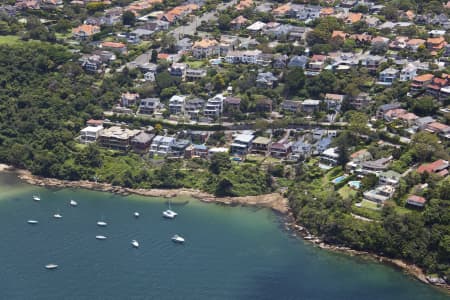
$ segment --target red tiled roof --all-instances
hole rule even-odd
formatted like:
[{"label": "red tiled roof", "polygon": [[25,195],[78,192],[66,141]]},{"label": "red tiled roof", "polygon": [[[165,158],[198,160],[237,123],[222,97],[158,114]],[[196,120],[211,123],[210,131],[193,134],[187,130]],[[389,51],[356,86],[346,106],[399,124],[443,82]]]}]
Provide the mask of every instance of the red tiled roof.
[{"label": "red tiled roof", "polygon": [[425,204],[426,200],[425,198],[420,196],[414,195],[410,195],[409,197],[408,195],[407,201],[410,201],[418,203]]},{"label": "red tiled roof", "polygon": [[448,167],[448,162],[441,159],[432,163],[426,164],[421,165],[417,170],[417,172],[421,174],[426,172],[431,173],[438,171],[447,167]]}]

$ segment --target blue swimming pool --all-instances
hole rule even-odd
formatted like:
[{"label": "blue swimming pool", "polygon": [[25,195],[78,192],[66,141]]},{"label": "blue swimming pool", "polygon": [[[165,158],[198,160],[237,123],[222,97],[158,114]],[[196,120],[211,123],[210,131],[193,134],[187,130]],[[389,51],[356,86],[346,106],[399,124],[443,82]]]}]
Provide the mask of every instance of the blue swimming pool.
[{"label": "blue swimming pool", "polygon": [[351,181],[348,183],[349,187],[357,189],[359,189],[361,185],[361,181]]},{"label": "blue swimming pool", "polygon": [[333,184],[338,184],[345,180],[345,179],[347,176],[348,175],[344,175],[340,176],[336,178],[331,181]]}]

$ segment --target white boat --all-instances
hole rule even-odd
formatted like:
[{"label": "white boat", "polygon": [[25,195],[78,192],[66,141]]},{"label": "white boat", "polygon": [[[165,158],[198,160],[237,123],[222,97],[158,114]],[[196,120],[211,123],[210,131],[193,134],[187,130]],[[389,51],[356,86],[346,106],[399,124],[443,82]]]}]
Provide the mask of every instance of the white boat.
[{"label": "white boat", "polygon": [[175,212],[169,209],[170,210],[167,210],[163,211],[163,215],[165,218],[174,219],[178,214]]},{"label": "white boat", "polygon": [[58,268],[58,265],[56,264],[47,264],[45,267],[45,268],[50,270]]},{"label": "white boat", "polygon": [[134,217],[137,218],[140,216],[139,212],[134,212]]},{"label": "white boat", "polygon": [[96,239],[100,240],[104,240],[108,238],[107,237],[102,235],[98,235],[97,234]]},{"label": "white boat", "polygon": [[164,211],[163,212],[163,217],[171,219],[173,219],[178,215],[175,211],[171,210],[171,203],[169,198],[169,209]]},{"label": "white boat", "polygon": [[173,242],[178,243],[184,243],[185,241],[185,239],[177,234],[176,234],[171,238]]},{"label": "white boat", "polygon": [[33,195],[32,198],[34,201],[40,201],[41,200],[39,195]]},{"label": "white boat", "polygon": [[56,219],[61,219],[62,217],[62,215],[58,213],[56,213],[52,216]]},{"label": "white boat", "polygon": [[78,203],[74,200],[70,200],[70,205],[74,207],[78,205]]},{"label": "white boat", "polygon": [[99,221],[98,220],[97,225],[101,227],[106,227],[107,225],[107,223],[103,221]]},{"label": "white boat", "polygon": [[137,240],[132,240],[132,242],[131,243],[134,248],[138,248],[139,246],[139,244]]},{"label": "white boat", "polygon": [[27,223],[30,224],[38,224],[38,221],[36,220],[28,220]]}]

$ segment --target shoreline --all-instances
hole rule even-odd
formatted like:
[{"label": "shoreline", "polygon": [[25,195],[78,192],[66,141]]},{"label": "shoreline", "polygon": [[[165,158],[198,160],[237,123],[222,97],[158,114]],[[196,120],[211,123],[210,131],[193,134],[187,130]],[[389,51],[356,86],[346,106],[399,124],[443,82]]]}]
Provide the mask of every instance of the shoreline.
[{"label": "shoreline", "polygon": [[108,183],[98,183],[90,181],[72,181],[48,178],[32,175],[30,171],[16,168],[4,164],[0,164],[0,172],[10,172],[14,173],[22,180],[32,185],[61,188],[82,188],[97,191],[108,192],[125,196],[132,194],[149,197],[161,197],[166,198],[183,197],[190,197],[206,203],[213,203],[232,206],[242,205],[269,208],[285,217],[285,222],[286,230],[291,231],[299,235],[306,241],[323,249],[335,252],[345,253],[351,256],[358,256],[375,260],[382,263],[388,264],[403,270],[417,279],[422,282],[444,290],[446,293],[450,292],[450,284],[438,282],[433,280],[424,273],[422,269],[415,265],[407,263],[400,259],[394,259],[382,256],[369,252],[356,250],[346,247],[324,243],[321,239],[310,234],[306,228],[300,225],[296,224],[289,207],[287,198],[279,193],[274,193],[255,196],[229,197],[217,197],[213,195],[199,190],[183,188],[175,189],[136,189],[114,186]]}]

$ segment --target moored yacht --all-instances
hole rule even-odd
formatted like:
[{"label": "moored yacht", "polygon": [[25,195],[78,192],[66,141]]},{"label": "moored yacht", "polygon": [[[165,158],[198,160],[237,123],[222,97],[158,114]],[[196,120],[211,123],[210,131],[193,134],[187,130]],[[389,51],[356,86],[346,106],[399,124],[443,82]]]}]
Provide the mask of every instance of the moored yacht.
[{"label": "moored yacht", "polygon": [[177,234],[176,234],[171,238],[173,242],[177,243],[181,243],[181,244],[185,242],[185,239]]},{"label": "moored yacht", "polygon": [[99,221],[98,220],[97,225],[101,227],[106,227],[107,225],[107,223],[103,221]]},{"label": "moored yacht", "polygon": [[169,209],[170,210],[167,210],[163,211],[163,215],[165,218],[174,219],[178,214],[175,212]]},{"label": "moored yacht", "polygon": [[78,203],[74,200],[70,200],[70,204],[69,202],[70,206],[73,206],[74,207],[78,205]]},{"label": "moored yacht", "polygon": [[62,217],[62,215],[58,213],[56,213],[52,216],[56,219],[61,219]]},{"label": "moored yacht", "polygon": [[139,246],[139,244],[137,240],[132,240],[132,242],[131,243],[134,248],[138,248]]},{"label": "moored yacht", "polygon": [[133,214],[135,218],[138,218],[140,216],[139,212],[134,212],[134,214]]},{"label": "moored yacht", "polygon": [[34,201],[40,201],[41,200],[39,195],[33,195],[32,198]]},{"label": "moored yacht", "polygon": [[56,264],[48,264],[44,267],[49,270],[50,270],[58,268],[58,265]]},{"label": "moored yacht", "polygon": [[107,237],[102,235],[98,235],[97,234],[96,239],[100,240],[104,240],[108,238]]},{"label": "moored yacht", "polygon": [[38,224],[38,221],[36,220],[28,220],[27,223],[30,224]]}]

